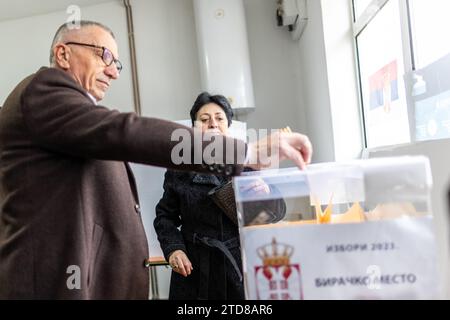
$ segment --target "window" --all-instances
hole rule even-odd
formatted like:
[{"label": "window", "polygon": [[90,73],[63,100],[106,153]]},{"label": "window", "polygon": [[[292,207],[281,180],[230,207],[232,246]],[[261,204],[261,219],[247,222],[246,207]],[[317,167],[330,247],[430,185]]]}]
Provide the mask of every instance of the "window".
[{"label": "window", "polygon": [[369,148],[427,140],[450,138],[450,41],[445,40],[450,29],[450,20],[445,17],[450,8],[450,0],[353,0],[354,16],[354,34],[357,52],[361,101],[364,121],[366,147]]},{"label": "window", "polygon": [[413,31],[412,35],[415,55],[415,65],[419,70],[443,57],[450,52],[450,41],[448,40],[450,28],[450,20],[448,16],[450,11],[450,0],[410,0],[411,26]]},{"label": "window", "polygon": [[359,0],[354,2],[355,14],[355,16],[359,18],[363,13],[365,9],[369,6],[372,0]]}]

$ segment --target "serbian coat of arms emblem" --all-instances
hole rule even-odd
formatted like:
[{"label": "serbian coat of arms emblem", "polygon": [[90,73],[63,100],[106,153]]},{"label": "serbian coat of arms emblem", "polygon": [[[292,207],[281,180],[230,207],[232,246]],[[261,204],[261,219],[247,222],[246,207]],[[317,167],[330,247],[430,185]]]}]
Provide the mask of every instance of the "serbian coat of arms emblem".
[{"label": "serbian coat of arms emblem", "polygon": [[257,248],[257,253],[262,261],[262,265],[255,266],[255,271],[257,299],[262,300],[303,300],[303,293],[301,275],[301,267],[299,263],[291,263],[290,259],[294,251],[294,247],[288,244],[278,243],[274,237],[272,242]]}]

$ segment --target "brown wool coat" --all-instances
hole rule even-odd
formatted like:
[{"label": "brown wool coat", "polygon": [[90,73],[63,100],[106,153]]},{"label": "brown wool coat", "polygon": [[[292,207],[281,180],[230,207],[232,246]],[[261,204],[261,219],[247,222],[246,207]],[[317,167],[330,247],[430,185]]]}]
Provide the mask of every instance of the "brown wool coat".
[{"label": "brown wool coat", "polygon": [[[148,256],[148,247],[139,209],[135,182],[127,161],[186,170],[204,170],[205,166],[184,165],[176,167],[170,160],[171,150],[179,141],[171,142],[171,131],[182,126],[163,120],[141,117],[133,113],[122,113],[94,105],[83,89],[65,72],[52,68],[43,68],[21,82],[8,97],[0,115],[0,299],[147,299],[149,290],[149,276],[143,262]],[[81,289],[69,289],[67,285],[74,283],[70,266],[78,266],[80,270]],[[232,164],[230,174],[238,174],[243,167]],[[218,165],[209,169],[218,170]]]}]

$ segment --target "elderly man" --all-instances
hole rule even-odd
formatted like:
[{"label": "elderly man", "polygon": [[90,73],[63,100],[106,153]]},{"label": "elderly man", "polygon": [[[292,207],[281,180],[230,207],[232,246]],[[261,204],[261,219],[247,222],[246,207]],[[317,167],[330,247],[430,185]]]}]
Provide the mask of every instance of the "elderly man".
[{"label": "elderly man", "polygon": [[[0,186],[1,198],[0,221],[0,299],[147,299],[149,290],[149,279],[147,266],[148,246],[141,218],[135,182],[127,161],[185,170],[224,172],[228,174],[239,174],[246,155],[238,154],[226,165],[185,164],[175,165],[171,158],[171,151],[178,142],[171,141],[172,131],[183,127],[174,123],[152,118],[140,117],[133,113],[119,113],[96,104],[104,98],[112,80],[118,79],[122,66],[118,59],[118,49],[113,33],[106,27],[96,22],[80,21],[80,28],[72,30],[63,24],[56,33],[51,50],[51,67],[41,69],[21,82],[7,98],[0,120]],[[293,159],[301,168],[311,160],[311,145],[307,137],[300,134],[283,134],[279,133],[242,148],[251,154],[268,145],[276,149],[281,158]],[[238,151],[240,142],[229,140],[234,147]],[[262,163],[257,162],[252,166],[260,167]],[[209,142],[203,142],[204,149]]]}]

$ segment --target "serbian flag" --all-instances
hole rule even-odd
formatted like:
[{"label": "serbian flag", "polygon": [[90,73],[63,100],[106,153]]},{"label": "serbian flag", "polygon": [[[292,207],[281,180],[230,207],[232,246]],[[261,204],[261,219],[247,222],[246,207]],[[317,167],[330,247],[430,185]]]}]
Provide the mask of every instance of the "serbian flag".
[{"label": "serbian flag", "polygon": [[385,66],[369,78],[370,98],[370,108],[371,110],[382,106],[386,106],[391,104],[391,103],[399,98],[398,91],[398,68],[397,61],[395,60]]}]

